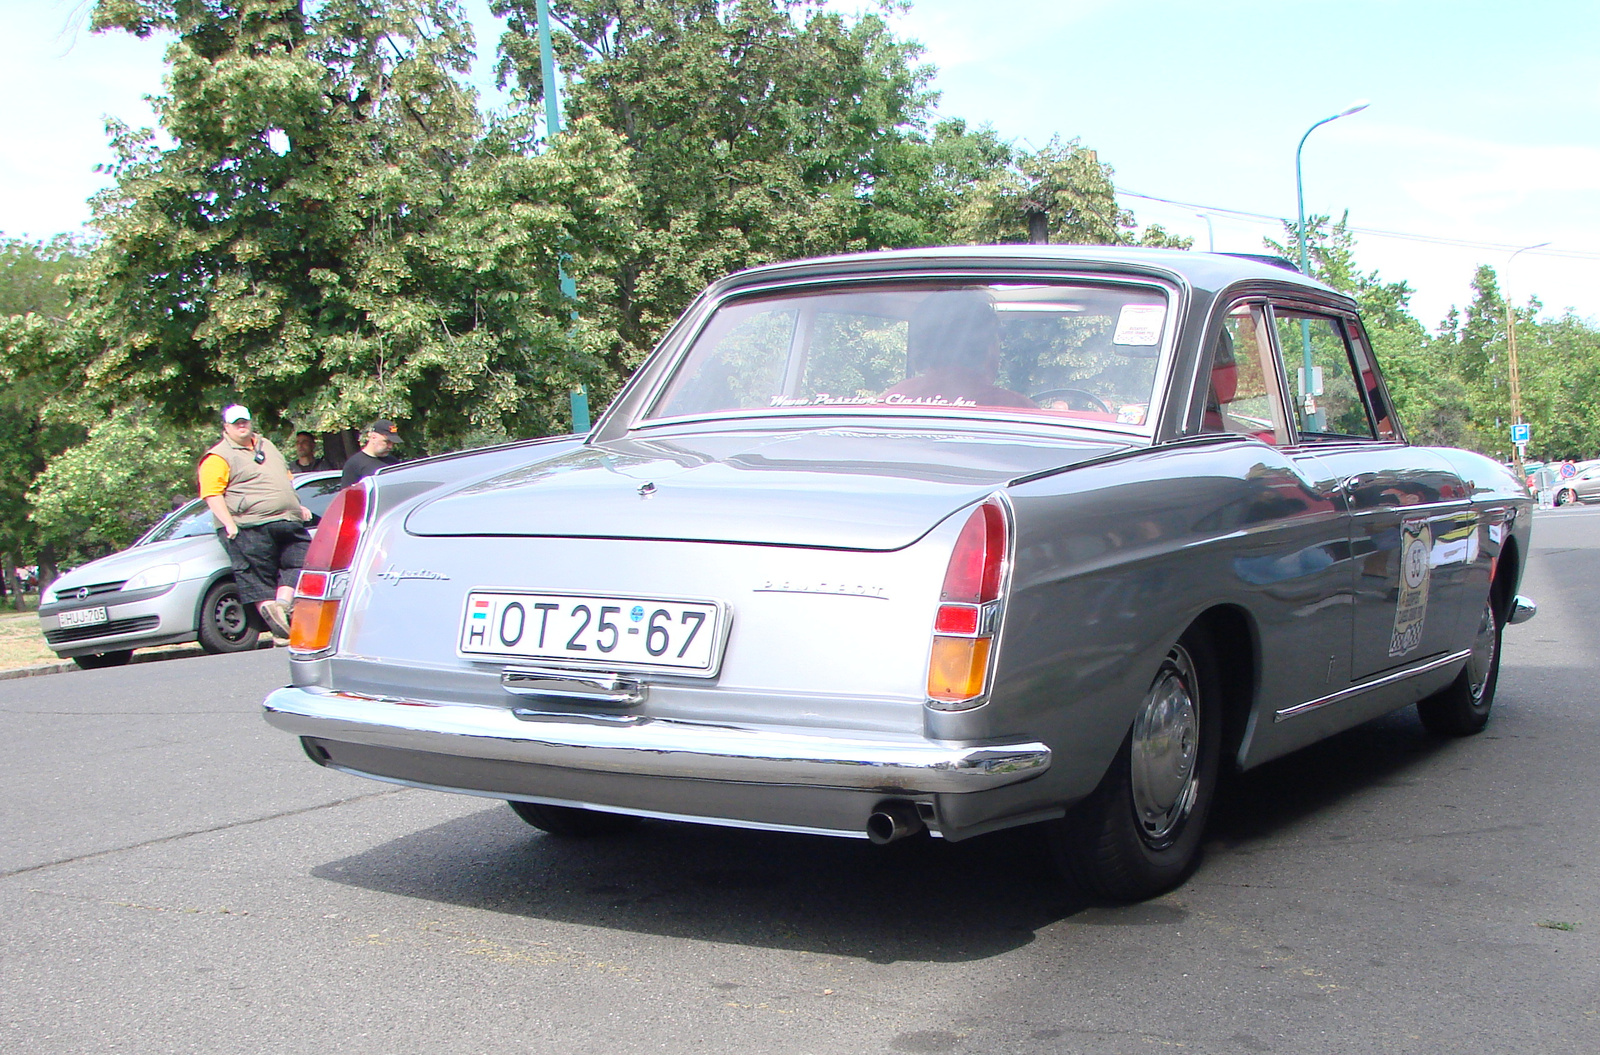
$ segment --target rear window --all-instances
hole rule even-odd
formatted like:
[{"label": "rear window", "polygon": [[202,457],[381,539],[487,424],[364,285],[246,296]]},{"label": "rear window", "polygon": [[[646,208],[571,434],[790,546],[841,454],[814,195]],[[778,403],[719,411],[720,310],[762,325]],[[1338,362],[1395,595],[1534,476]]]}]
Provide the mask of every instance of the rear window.
[{"label": "rear window", "polygon": [[1014,415],[1086,424],[1145,426],[1170,315],[1167,295],[1161,288],[1000,283],[979,285],[903,285],[743,299],[724,304],[701,330],[647,417],[653,419],[729,414],[776,414],[836,409],[883,413],[940,411]]}]

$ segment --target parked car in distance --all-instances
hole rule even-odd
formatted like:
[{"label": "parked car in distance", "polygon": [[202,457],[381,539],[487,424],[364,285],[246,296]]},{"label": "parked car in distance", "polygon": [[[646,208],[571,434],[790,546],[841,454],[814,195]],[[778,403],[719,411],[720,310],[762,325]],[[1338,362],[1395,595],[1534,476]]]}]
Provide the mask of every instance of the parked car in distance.
[{"label": "parked car in distance", "polygon": [[1592,466],[1580,469],[1571,479],[1557,479],[1556,484],[1557,489],[1552,501],[1556,507],[1581,502],[1586,504],[1600,501],[1600,466]]},{"label": "parked car in distance", "polygon": [[527,823],[564,837],[616,830],[643,816],[891,841],[924,833],[952,840],[1031,825],[1074,885],[1104,899],[1141,899],[1180,884],[1193,868],[1220,771],[1255,766],[1409,704],[1434,732],[1467,735],[1485,727],[1495,693],[1502,627],[1534,613],[1516,591],[1529,543],[1532,501],[1518,480],[1490,458],[1406,443],[1352,299],[1279,266],[1225,255],[1115,248],[1010,246],[888,252],[777,264],[725,278],[696,301],[588,433],[388,468],[336,498],[312,544],[294,613],[289,685],[266,698],[265,715],[323,765],[393,783],[505,799]]},{"label": "parked car in distance", "polygon": [[[240,602],[230,561],[216,534],[216,522],[203,500],[196,498],[156,524],[127,550],[84,564],[62,575],[43,593],[38,614],[43,635],[51,650],[87,669],[128,663],[135,648],[196,641],[209,653],[234,652],[258,646],[260,619]],[[302,503],[319,519],[339,489],[340,475],[334,471],[298,475],[293,482]]]}]

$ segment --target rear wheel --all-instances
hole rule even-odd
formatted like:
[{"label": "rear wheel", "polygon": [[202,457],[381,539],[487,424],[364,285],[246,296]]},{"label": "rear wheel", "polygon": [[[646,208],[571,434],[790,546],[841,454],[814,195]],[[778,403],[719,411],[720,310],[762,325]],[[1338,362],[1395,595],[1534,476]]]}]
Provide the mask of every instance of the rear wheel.
[{"label": "rear wheel", "polygon": [[1577,500],[1577,496],[1575,490],[1565,488],[1558,491],[1553,501],[1554,506],[1561,506],[1569,504],[1575,504]]},{"label": "rear wheel", "polygon": [[1459,675],[1448,687],[1417,703],[1418,714],[1424,726],[1436,735],[1465,736],[1481,732],[1488,722],[1498,678],[1502,626],[1491,603],[1486,601],[1481,615],[1470,656]]},{"label": "rear wheel", "polygon": [[99,669],[124,665],[130,662],[132,654],[132,649],[125,649],[96,654],[74,656],[72,661],[82,669]]},{"label": "rear wheel", "polygon": [[1063,874],[1086,894],[1116,901],[1132,901],[1151,897],[1180,884],[1195,866],[1203,830],[1216,790],[1222,735],[1221,697],[1214,654],[1203,631],[1192,629],[1171,649],[1159,667],[1118,754],[1096,791],[1063,819],[1048,826],[1051,849]]},{"label": "rear wheel", "polygon": [[197,638],[202,648],[209,653],[227,653],[245,651],[256,647],[259,636],[240,597],[236,584],[230,581],[221,581],[211,586],[202,602],[197,630]]},{"label": "rear wheel", "polygon": [[573,807],[558,806],[513,800],[507,803],[521,819],[530,825],[555,836],[577,838],[618,833],[637,827],[640,819],[634,816],[608,813]]}]

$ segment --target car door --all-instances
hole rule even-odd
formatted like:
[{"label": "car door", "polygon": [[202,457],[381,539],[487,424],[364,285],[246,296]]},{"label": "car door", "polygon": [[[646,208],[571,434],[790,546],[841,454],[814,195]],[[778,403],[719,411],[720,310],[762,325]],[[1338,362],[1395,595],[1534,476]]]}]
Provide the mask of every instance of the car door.
[{"label": "car door", "polygon": [[1279,727],[1270,720],[1272,711],[1348,688],[1351,676],[1352,609],[1348,522],[1342,480],[1316,449],[1295,444],[1287,391],[1271,330],[1270,308],[1264,295],[1237,299],[1221,315],[1221,330],[1209,338],[1211,362],[1202,371],[1193,415],[1200,433],[1240,435],[1262,443],[1245,481],[1251,489],[1250,505],[1261,514],[1240,540],[1240,553],[1233,559],[1233,571],[1253,595],[1249,604],[1259,629],[1262,665],[1258,691],[1268,710],[1266,722],[1255,722],[1247,751],[1256,761],[1299,746],[1302,727]]},{"label": "car door", "polygon": [[1270,305],[1273,331],[1293,396],[1294,450],[1311,453],[1339,479],[1349,515],[1352,605],[1351,679],[1354,684],[1439,657],[1460,640],[1460,621],[1469,568],[1477,557],[1478,523],[1463,480],[1440,453],[1405,443],[1395,423],[1374,360],[1354,315],[1329,306],[1278,298]]}]

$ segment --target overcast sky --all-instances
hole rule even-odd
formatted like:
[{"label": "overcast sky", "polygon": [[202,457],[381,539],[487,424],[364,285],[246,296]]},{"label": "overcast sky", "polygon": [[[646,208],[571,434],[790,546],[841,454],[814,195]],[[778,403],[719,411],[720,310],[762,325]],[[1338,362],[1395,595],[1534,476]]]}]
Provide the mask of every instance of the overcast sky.
[{"label": "overcast sky", "polygon": [[[1317,129],[1304,146],[1304,179],[1307,213],[1350,213],[1362,266],[1416,287],[1413,310],[1430,327],[1469,297],[1468,282],[1480,262],[1498,269],[1517,302],[1536,295],[1550,314],[1569,309],[1600,319],[1600,9],[1595,0],[1338,0],[920,0],[894,22],[900,34],[923,42],[942,94],[940,114],[988,124],[1023,145],[1042,146],[1053,135],[1079,139],[1115,168],[1115,182],[1141,224],[1155,222],[1222,251],[1256,252],[1295,213],[1294,148],[1309,125],[1364,97],[1371,108]],[[93,168],[109,158],[102,126],[107,115],[141,126],[155,121],[142,96],[161,92],[163,40],[90,35],[81,28],[90,0],[0,0],[6,32],[0,40],[0,84],[9,103],[0,112],[0,232],[40,238],[79,228],[88,217],[86,198],[106,182]],[[468,0],[487,68],[500,29],[483,0]],[[1506,270],[1512,249],[1544,242],[1551,246],[1525,252]],[[831,0],[849,12],[860,0]]]}]

